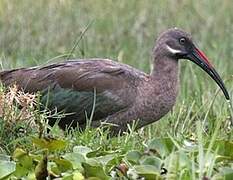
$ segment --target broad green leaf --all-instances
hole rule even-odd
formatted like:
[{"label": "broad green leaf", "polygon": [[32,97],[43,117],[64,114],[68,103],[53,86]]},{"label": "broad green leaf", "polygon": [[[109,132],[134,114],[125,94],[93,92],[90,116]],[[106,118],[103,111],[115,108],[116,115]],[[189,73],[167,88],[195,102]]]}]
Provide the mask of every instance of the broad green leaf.
[{"label": "broad green leaf", "polygon": [[63,140],[51,139],[37,138],[33,138],[33,140],[32,140],[34,144],[38,147],[42,149],[48,149],[50,151],[54,151],[61,150],[65,149],[65,148],[67,144],[67,142]]},{"label": "broad green leaf", "polygon": [[19,148],[18,148],[14,151],[13,156],[14,160],[17,161],[16,167],[16,171],[14,173],[15,176],[20,177],[25,176],[35,168],[35,164],[33,163],[33,159],[28,153],[23,150]]},{"label": "broad green leaf", "polygon": [[23,149],[17,148],[16,148],[13,154],[13,158],[15,159],[19,159],[24,156],[27,155],[27,151],[26,153]]},{"label": "broad green leaf", "polygon": [[103,156],[101,156],[96,158],[96,160],[102,164],[104,166],[106,166],[109,162],[115,158],[115,155],[111,154]]},{"label": "broad green leaf", "polygon": [[95,157],[104,156],[110,154],[115,154],[120,152],[118,151],[104,151],[103,152],[102,147],[100,147],[96,149],[91,151],[92,152],[87,153],[86,156],[86,157],[90,158]]},{"label": "broad green leaf", "polygon": [[15,171],[16,169],[16,163],[12,161],[10,161],[0,160],[0,179],[1,179],[9,175]]},{"label": "broad green leaf", "polygon": [[14,173],[15,176],[19,178],[25,176],[32,171],[30,170],[32,169],[29,169],[25,167],[20,163],[17,163],[16,165],[16,169]]},{"label": "broad green leaf", "polygon": [[7,155],[4,154],[0,154],[0,161],[10,161],[11,157]]},{"label": "broad green leaf", "polygon": [[159,179],[160,177],[160,170],[158,170],[155,166],[149,165],[137,165],[135,166],[134,167],[134,168],[137,174],[144,177],[148,180],[150,180]]},{"label": "broad green leaf", "polygon": [[83,180],[86,178],[78,171],[76,170],[72,172],[66,172],[62,174],[62,180]]},{"label": "broad green leaf", "polygon": [[188,169],[192,169],[192,164],[191,160],[187,155],[185,152],[181,151],[176,151],[171,153],[165,158],[164,163],[164,167],[171,173],[181,172],[181,171],[185,172],[187,168]]},{"label": "broad green leaf", "polygon": [[[105,155],[106,153],[103,152],[102,148],[101,147],[99,147],[96,149],[86,154],[86,157],[91,158],[91,157],[95,157],[100,155]],[[104,153],[104,154],[103,154]]]},{"label": "broad green leaf", "polygon": [[78,171],[74,171],[73,174],[73,179],[76,180],[84,180],[85,179],[83,175]]},{"label": "broad green leaf", "polygon": [[89,177],[91,178],[86,178],[86,180],[103,180],[97,177]]},{"label": "broad green leaf", "polygon": [[139,159],[142,157],[142,153],[138,152],[140,151],[132,150],[134,151],[129,151],[126,155],[126,159],[131,162],[135,164],[138,164],[139,163]]},{"label": "broad green leaf", "polygon": [[157,152],[161,157],[163,157],[167,155],[171,152],[174,147],[174,145],[170,138],[156,138],[149,141],[148,147],[149,149],[150,150]]},{"label": "broad green leaf", "polygon": [[[51,158],[50,161],[48,163],[48,171],[53,174],[57,175],[61,175],[61,174],[63,170],[60,170],[55,162],[51,161]],[[72,168],[72,165],[71,166]]]},{"label": "broad green leaf", "polygon": [[19,164],[17,163],[22,164],[20,165],[30,170],[31,169],[33,168],[33,160],[31,156],[27,154],[24,155],[17,158],[18,162],[16,163]]},{"label": "broad green leaf", "polygon": [[73,177],[73,176],[72,172],[64,172],[66,173],[62,173],[62,180],[74,180]]},{"label": "broad green leaf", "polygon": [[233,168],[225,167],[223,168],[221,168],[219,173],[215,175],[213,179],[219,180],[217,179],[222,180],[220,179],[228,180],[232,180],[233,178]]},{"label": "broad green leaf", "polygon": [[140,164],[145,165],[150,165],[154,166],[158,169],[161,169],[162,160],[155,156],[147,156],[143,157],[140,161]]},{"label": "broad green leaf", "polygon": [[225,140],[217,140],[216,142],[215,140],[214,147],[212,148],[216,149],[218,146],[218,155],[224,156],[229,158],[229,159],[233,160],[233,142]]},{"label": "broad green leaf", "polygon": [[111,178],[105,174],[107,173],[104,172],[103,166],[94,166],[87,163],[82,163],[83,169],[84,167],[85,177],[89,178],[88,179],[93,177],[98,178],[102,180],[107,180]]},{"label": "broad green leaf", "polygon": [[73,152],[81,154],[86,157],[87,154],[93,151],[91,150],[93,149],[88,148],[90,147],[82,146],[76,146],[73,148]]},{"label": "broad green leaf", "polygon": [[59,168],[60,173],[70,170],[72,170],[72,164],[69,160],[61,158],[50,158],[50,161],[54,161],[56,163],[58,170]]},{"label": "broad green leaf", "polygon": [[[95,158],[94,157],[92,158],[87,159],[87,163],[94,165],[94,164],[96,165],[100,165],[104,166],[104,170],[107,171],[108,171],[115,167],[121,163],[123,158],[125,157],[125,155],[113,154],[106,154],[108,155],[99,156]],[[90,162],[90,160],[92,161],[94,162]]]},{"label": "broad green leaf", "polygon": [[36,178],[35,173],[34,172],[30,172],[27,176],[27,178],[25,179],[30,180],[35,180]]},{"label": "broad green leaf", "polygon": [[88,158],[87,160],[86,158],[86,163],[90,164],[92,166],[101,166],[101,163],[99,161],[98,162],[96,158]]},{"label": "broad green leaf", "polygon": [[179,158],[179,165],[181,168],[185,168],[186,166],[187,169],[191,169],[191,167],[192,163],[190,159],[184,151],[179,151],[178,150],[177,155]]},{"label": "broad green leaf", "polygon": [[82,170],[82,163],[86,161],[84,156],[82,154],[78,153],[71,152],[73,153],[66,153],[63,157],[67,160],[68,160],[72,163],[73,169],[77,169]]}]

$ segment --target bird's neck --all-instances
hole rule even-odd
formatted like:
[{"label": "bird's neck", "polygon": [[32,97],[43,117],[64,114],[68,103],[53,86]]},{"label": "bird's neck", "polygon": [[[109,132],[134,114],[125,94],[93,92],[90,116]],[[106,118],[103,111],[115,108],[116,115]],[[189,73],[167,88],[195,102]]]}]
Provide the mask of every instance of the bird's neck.
[{"label": "bird's neck", "polygon": [[155,80],[155,84],[160,84],[160,87],[166,91],[166,90],[171,91],[169,90],[173,91],[173,93],[177,94],[178,89],[179,85],[179,77],[178,64],[178,60],[170,57],[166,57],[166,56],[162,58],[162,57],[160,58],[156,56],[155,55],[153,66],[153,68],[151,72],[151,78],[154,82]]}]

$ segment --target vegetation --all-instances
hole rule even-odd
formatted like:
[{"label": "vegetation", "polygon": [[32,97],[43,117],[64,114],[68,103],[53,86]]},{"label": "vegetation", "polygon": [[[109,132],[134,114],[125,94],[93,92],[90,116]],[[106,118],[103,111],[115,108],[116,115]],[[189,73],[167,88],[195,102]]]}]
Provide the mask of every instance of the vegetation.
[{"label": "vegetation", "polygon": [[[136,131],[130,126],[130,132],[118,137],[110,138],[103,127],[95,129],[88,128],[83,132],[74,131],[70,132],[63,132],[56,126],[47,132],[46,117],[52,115],[47,111],[42,111],[38,108],[39,100],[36,95],[24,94],[13,87],[9,90],[0,89],[0,179],[36,179],[44,179],[47,175],[51,178],[74,179],[204,179],[233,179],[233,134],[229,109],[226,101],[214,82],[197,67],[190,62],[182,61],[180,74],[181,82],[180,94],[175,107],[169,114],[158,122]],[[131,65],[148,73],[150,68],[151,51],[157,34],[165,29],[176,26],[191,32],[197,44],[208,56],[224,80],[232,97],[233,80],[232,76],[233,68],[231,64],[233,57],[233,18],[232,1],[228,0],[201,1],[183,0],[166,1],[162,0],[146,0],[142,1],[130,0],[113,1],[109,0],[94,1],[90,0],[77,0],[64,1],[40,0],[36,1],[24,0],[0,0],[0,50],[1,66],[5,69],[9,68],[26,67],[62,61],[68,57],[73,58],[105,57],[117,60]]]}]

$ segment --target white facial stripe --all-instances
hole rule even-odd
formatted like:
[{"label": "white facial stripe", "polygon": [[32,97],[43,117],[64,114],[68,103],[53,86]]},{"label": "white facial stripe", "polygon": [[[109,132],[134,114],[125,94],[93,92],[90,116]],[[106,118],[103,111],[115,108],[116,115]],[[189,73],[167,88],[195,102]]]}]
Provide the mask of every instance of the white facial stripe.
[{"label": "white facial stripe", "polygon": [[180,53],[182,52],[179,50],[174,49],[167,45],[167,47],[166,45],[167,49],[173,54]]}]

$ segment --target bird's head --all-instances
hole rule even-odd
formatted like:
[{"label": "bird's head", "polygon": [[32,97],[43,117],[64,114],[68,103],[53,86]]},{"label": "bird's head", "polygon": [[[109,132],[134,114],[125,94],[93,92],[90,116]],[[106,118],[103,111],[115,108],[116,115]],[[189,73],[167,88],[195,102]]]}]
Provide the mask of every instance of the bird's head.
[{"label": "bird's head", "polygon": [[196,64],[200,67],[211,76],[212,79],[216,82],[223,92],[227,100],[231,99],[230,98],[225,86],[222,80],[219,75],[216,71],[213,66],[210,62],[207,57],[201,50],[196,47],[192,40],[192,39],[191,35],[177,28],[173,28],[166,31],[160,35],[156,42],[156,46],[154,50],[155,55],[157,53],[163,56],[167,56],[172,58],[176,60],[181,59],[186,59],[190,60]]}]

